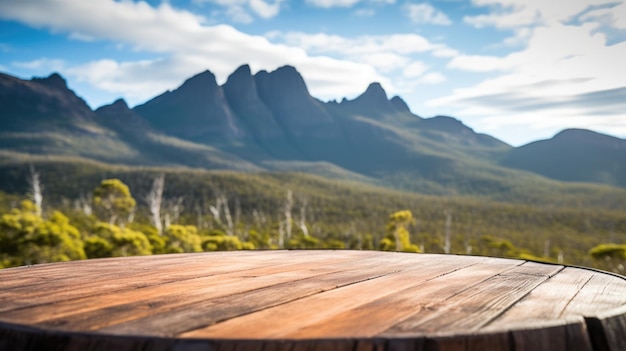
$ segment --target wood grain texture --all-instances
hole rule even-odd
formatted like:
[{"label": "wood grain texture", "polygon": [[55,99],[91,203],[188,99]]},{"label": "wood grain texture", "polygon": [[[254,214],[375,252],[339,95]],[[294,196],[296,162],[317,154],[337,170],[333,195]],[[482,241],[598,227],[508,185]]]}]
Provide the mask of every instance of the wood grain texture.
[{"label": "wood grain texture", "polygon": [[71,262],[0,270],[0,351],[91,350],[165,351],[174,350],[338,350],[376,351],[381,350],[465,351],[476,350],[537,350],[566,351],[626,350],[626,279],[592,270],[516,260],[466,256],[394,253],[366,251],[247,251],[134,257]]}]

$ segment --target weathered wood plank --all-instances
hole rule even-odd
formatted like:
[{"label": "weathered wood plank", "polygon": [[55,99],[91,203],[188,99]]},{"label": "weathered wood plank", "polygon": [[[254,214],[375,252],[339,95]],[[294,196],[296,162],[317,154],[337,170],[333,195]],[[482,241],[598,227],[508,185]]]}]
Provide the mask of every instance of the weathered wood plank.
[{"label": "weathered wood plank", "polygon": [[[282,336],[292,338],[339,337],[376,337],[399,321],[404,319],[414,314],[418,311],[423,311],[424,307],[435,301],[456,294],[471,285],[489,278],[501,272],[511,269],[524,262],[511,260],[499,260],[487,259],[487,260],[465,268],[452,271],[447,274],[441,274],[420,284],[412,286],[344,311],[329,318],[312,324],[306,325]],[[398,335],[385,335],[387,337],[393,337]]]},{"label": "weathered wood plank", "polygon": [[[207,338],[214,337],[223,337],[244,339],[249,338],[276,338],[285,337],[302,328],[313,325],[333,323],[339,314],[404,289],[417,287],[427,281],[480,263],[485,259],[466,258],[460,257],[453,260],[442,257],[420,265],[410,266],[405,267],[400,271],[374,279],[313,295],[306,298],[235,318],[205,328],[183,333],[181,337]],[[369,318],[370,323],[386,323],[385,320]]]},{"label": "weathered wood plank", "polygon": [[442,330],[449,332],[461,331],[470,332],[476,331],[497,317],[520,300],[547,279],[562,270],[562,266],[543,265],[531,262],[527,262],[521,265],[489,278],[429,305],[424,309],[403,320],[387,331],[385,335],[396,335],[424,333],[435,333]]},{"label": "weathered wood plank", "polygon": [[[537,326],[546,322],[557,320],[564,321],[568,318],[564,316],[565,310],[572,301],[586,285],[595,273],[592,271],[588,271],[575,268],[566,267],[556,275],[547,280],[535,288],[530,293],[500,316],[483,328],[485,330],[500,330],[521,325],[532,325]],[[584,306],[590,313],[595,308],[593,304]],[[580,314],[574,316],[570,315],[580,321]]]},{"label": "weathered wood plank", "polygon": [[[288,260],[280,260],[281,254],[277,253],[273,255],[261,255],[247,260],[245,256],[219,262],[208,262],[201,260],[188,262],[184,260],[179,264],[159,264],[137,272],[137,267],[123,268],[123,275],[116,269],[111,269],[104,272],[97,270],[81,274],[73,273],[71,278],[65,279],[61,282],[54,280],[54,276],[50,277],[51,281],[44,287],[31,288],[25,291],[17,290],[4,291],[0,292],[0,312],[6,312],[10,309],[22,309],[27,307],[54,303],[88,297],[95,297],[103,295],[111,295],[118,292],[130,291],[151,286],[157,286],[205,277],[218,276],[235,272],[243,272],[271,264],[277,266],[286,268],[294,264]],[[333,258],[317,255],[310,255],[305,257],[309,265],[324,261],[335,260],[341,262],[358,259],[354,255]],[[304,264],[297,258],[301,255],[293,255],[292,260],[297,263]],[[1,303],[4,301],[11,301],[11,305]]]},{"label": "weathered wood plank", "polygon": [[346,251],[259,251],[253,252],[228,252],[121,258],[42,265],[0,271],[0,350],[8,349],[12,351],[75,350],[167,351],[183,349],[196,351],[235,350],[244,351],[301,350],[372,351],[395,350],[430,351],[529,350],[571,351],[626,350],[626,280],[620,277],[584,269],[495,258]]},{"label": "weathered wood plank", "polygon": [[626,305],[626,279],[606,274],[595,272],[589,280],[576,296],[572,299],[563,312],[562,317],[588,315],[591,313],[596,314],[600,311],[609,311],[624,305]]},{"label": "weathered wood plank", "polygon": [[[181,278],[170,280],[153,279],[146,281],[128,283],[128,288],[123,290],[99,290],[93,293],[89,291],[84,295],[65,297],[64,301],[56,301],[49,303],[47,297],[20,308],[4,312],[4,317],[16,323],[34,324],[46,321],[62,324],[60,319],[74,315],[77,320],[84,319],[94,321],[95,316],[77,316],[78,314],[96,311],[122,305],[122,310],[128,313],[132,312],[130,308],[132,303],[143,303],[147,306],[161,306],[168,303],[175,304],[185,304],[194,302],[194,297],[202,299],[212,296],[206,294],[228,294],[232,292],[231,288],[241,286],[243,282],[250,283],[243,288],[253,288],[291,280],[298,275],[305,275],[312,276],[330,271],[337,265],[348,261],[355,262],[354,258],[337,256],[333,258],[323,257],[308,257],[306,262],[296,261],[292,263],[285,261],[271,265],[248,267],[239,270],[236,264],[231,272],[216,269],[205,276],[197,277],[193,276],[188,279]],[[85,322],[79,328],[90,328],[89,322]],[[357,261],[367,265],[367,259]],[[315,271],[310,268],[312,264],[316,265]],[[185,299],[180,299],[181,294],[186,294]],[[154,274],[157,279],[162,273]]]},{"label": "weathered wood plank", "polygon": [[397,262],[403,258],[391,256],[382,261],[375,258],[367,258],[360,260],[339,258],[322,258],[320,262],[308,257],[306,263],[301,261],[285,264],[280,263],[242,272],[236,272],[166,284],[84,299],[9,312],[7,316],[19,321],[51,328],[67,330],[92,330],[149,316],[177,308],[195,308],[196,304],[216,298],[222,298],[252,290],[283,284],[305,279],[311,279],[328,274],[358,269],[375,268],[381,264]]},{"label": "weathered wood plank", "polygon": [[410,256],[404,255],[388,256],[384,261],[375,262],[370,265],[363,265],[356,262],[342,264],[342,268],[337,272],[299,279],[252,290],[248,288],[244,291],[213,299],[205,299],[181,308],[171,309],[148,315],[142,318],[100,329],[99,331],[116,334],[132,332],[142,336],[149,332],[153,335],[171,336],[260,310],[276,306],[312,295],[344,286],[358,283],[393,273],[402,268],[412,261]]}]

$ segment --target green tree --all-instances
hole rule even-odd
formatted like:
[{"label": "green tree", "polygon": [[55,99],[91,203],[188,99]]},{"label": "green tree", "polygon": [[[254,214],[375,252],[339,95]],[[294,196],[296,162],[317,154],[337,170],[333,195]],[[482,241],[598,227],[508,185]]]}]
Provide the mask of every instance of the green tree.
[{"label": "green tree", "polygon": [[20,208],[14,209],[9,213],[0,217],[0,260],[3,266],[12,266],[30,264],[66,261],[86,258],[79,232],[75,227],[71,225],[67,217],[60,212],[54,211],[48,220],[39,216],[37,207],[32,201],[26,200],[21,203]]},{"label": "green tree", "polygon": [[410,235],[406,227],[408,225],[413,222],[413,216],[410,210],[404,210],[393,213],[389,216],[389,220],[387,226],[387,235],[380,241],[380,250],[393,251],[418,252],[420,248],[410,242]]},{"label": "green tree", "polygon": [[601,244],[594,247],[589,251],[589,255],[594,259],[596,265],[600,268],[622,274],[625,272],[626,258],[626,245],[620,244]]},{"label": "green tree", "polygon": [[86,241],[85,246],[85,250],[89,258],[111,257],[124,256],[147,255],[152,254],[152,247],[147,237],[141,232],[128,228],[124,228],[98,221],[91,231],[91,235]]},{"label": "green tree", "polygon": [[94,208],[99,217],[108,220],[108,224],[114,224],[119,223],[123,224],[124,222],[123,218],[128,216],[134,209],[136,205],[136,201],[132,196],[128,186],[118,179],[107,179],[102,181],[100,185],[94,189],[93,196]]},{"label": "green tree", "polygon": [[243,242],[236,236],[232,235],[228,235],[224,232],[220,230],[212,230],[208,235],[203,238],[202,246],[205,251],[222,251],[245,250],[251,250],[255,249],[254,244],[250,242]]},{"label": "green tree", "polygon": [[202,252],[202,238],[198,235],[196,226],[170,225],[163,234],[163,236],[166,240],[166,252],[169,253],[198,252]]}]

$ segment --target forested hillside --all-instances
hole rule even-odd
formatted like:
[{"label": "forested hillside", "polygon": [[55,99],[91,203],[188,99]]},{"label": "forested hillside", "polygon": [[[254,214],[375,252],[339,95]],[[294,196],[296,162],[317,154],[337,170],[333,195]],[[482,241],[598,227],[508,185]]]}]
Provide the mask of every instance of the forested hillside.
[{"label": "forested hillside", "polygon": [[177,87],[131,109],[122,99],[93,111],[57,74],[26,81],[0,73],[0,242],[0,263],[3,267],[84,258],[213,250],[319,248],[396,250],[519,257],[599,267],[622,272],[626,249],[626,191],[623,187],[623,140],[585,131],[566,131],[552,140],[515,148],[490,136],[476,132],[453,117],[443,116],[424,118],[411,112],[400,97],[389,98],[381,85],[373,82],[364,93],[352,100],[323,102],[311,96],[302,77],[294,67],[286,66],[271,72],[261,71],[253,75],[246,64],[235,71],[222,86],[208,70],[190,78]]},{"label": "forested hillside", "polygon": [[[335,249],[377,249],[518,257],[599,267],[623,272],[624,246],[597,246],[602,244],[626,242],[626,195],[612,193],[613,188],[598,189],[602,199],[583,193],[568,192],[560,199],[554,199],[554,193],[545,193],[543,204],[507,203],[460,197],[438,197],[399,192],[352,182],[327,180],[316,176],[293,173],[265,173],[245,174],[233,172],[154,168],[113,167],[92,162],[53,161],[31,160],[30,164],[2,164],[0,239],[3,266],[8,266],[92,257],[240,249],[316,248]],[[25,199],[37,199],[33,183],[42,186],[41,215],[36,204]]]}]

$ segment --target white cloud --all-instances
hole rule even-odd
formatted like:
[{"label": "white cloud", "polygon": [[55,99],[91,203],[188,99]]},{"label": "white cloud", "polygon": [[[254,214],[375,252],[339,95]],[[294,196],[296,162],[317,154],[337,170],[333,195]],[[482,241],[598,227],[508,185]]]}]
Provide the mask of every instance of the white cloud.
[{"label": "white cloud", "polygon": [[233,21],[243,23],[250,23],[254,20],[250,13],[251,12],[260,17],[266,19],[272,18],[279,14],[281,8],[281,4],[286,0],[275,0],[271,1],[263,0],[193,0],[193,2],[198,4],[207,3],[217,4],[226,8],[226,13]]},{"label": "white cloud", "polygon": [[442,44],[434,43],[417,34],[398,34],[373,36],[367,35],[352,38],[321,33],[311,34],[296,32],[283,33],[279,32],[272,32],[265,35],[274,41],[302,48],[312,54],[326,55],[359,63],[372,67],[388,77],[393,77],[393,81],[385,84],[385,88],[391,95],[410,91],[418,84],[436,84],[446,80],[440,73],[422,76],[428,70],[428,66],[422,62],[425,53],[437,57],[447,57],[458,52]]},{"label": "white cloud", "polygon": [[285,0],[276,0],[272,3],[268,3],[262,0],[250,0],[249,5],[252,10],[258,15],[263,18],[271,18],[275,16],[279,13],[281,3]]},{"label": "white cloud", "polygon": [[417,34],[368,35],[351,38],[341,36],[322,33],[310,34],[299,32],[271,32],[265,36],[271,39],[279,40],[289,45],[300,47],[312,53],[340,53],[351,58],[355,58],[378,53],[393,53],[401,55],[406,55],[430,52],[436,53],[440,55],[444,53],[448,54],[457,52],[442,44],[432,43],[427,39]]},{"label": "white cloud", "polygon": [[445,47],[438,49],[436,49],[432,52],[433,56],[442,58],[453,57],[457,56],[459,53],[457,50]]},{"label": "white cloud", "polygon": [[418,83],[427,84],[437,84],[445,82],[447,80],[445,76],[444,76],[440,73],[436,72],[432,72],[427,74],[418,80]]},{"label": "white cloud", "polygon": [[[315,7],[324,8],[328,9],[338,7],[348,8],[352,7],[357,4],[365,0],[306,0],[306,3],[310,5]],[[396,0],[368,0],[369,3],[386,5],[384,4],[394,4]],[[371,12],[364,9],[362,13],[368,14]]]},{"label": "white cloud", "polygon": [[424,63],[420,61],[416,61],[416,62],[409,63],[411,64],[405,66],[403,70],[403,74],[405,77],[412,78],[418,77],[422,75],[428,70],[428,66]]},{"label": "white cloud", "polygon": [[234,22],[246,24],[253,23],[254,19],[250,14],[243,6],[237,5],[231,5],[227,7],[226,13]]},{"label": "white cloud", "polygon": [[15,67],[29,69],[29,70],[40,71],[44,70],[49,71],[54,71],[58,72],[64,70],[66,66],[66,64],[63,60],[55,59],[42,58],[37,60],[27,61],[22,61],[12,62],[11,65]]},{"label": "white cloud", "polygon": [[451,20],[442,12],[436,9],[431,5],[427,3],[422,3],[418,4],[408,4],[404,6],[407,12],[407,15],[413,23],[425,24],[448,25],[452,24]]},{"label": "white cloud", "polygon": [[370,17],[375,15],[376,14],[375,10],[369,8],[365,8],[363,9],[359,9],[354,12],[355,15],[361,17]]},{"label": "white cloud", "polygon": [[475,72],[480,72],[503,71],[511,68],[508,62],[499,57],[492,56],[470,55],[458,55],[451,60],[448,65],[448,68],[456,69]]},{"label": "white cloud", "polygon": [[590,11],[584,14],[580,18],[581,20],[586,21],[600,22],[601,23],[606,24],[614,28],[621,29],[626,29],[626,2],[622,2],[621,4],[617,4],[616,6],[607,8],[601,8]]},{"label": "white cloud", "polygon": [[[450,61],[448,67],[457,69],[498,74],[475,85],[454,90],[451,95],[430,101],[428,105],[432,107],[455,107],[460,115],[477,119],[473,126],[488,132],[510,133],[507,129],[522,127],[532,130],[549,130],[552,134],[565,126],[585,128],[626,135],[626,71],[621,68],[626,57],[626,41],[608,46],[604,35],[596,31],[597,23],[577,23],[553,21],[546,21],[545,24],[533,25],[527,33],[526,45],[520,50],[501,57],[495,56],[459,55]],[[552,13],[551,18],[568,18],[579,10],[565,6],[563,14]]]},{"label": "white cloud", "polygon": [[341,7],[351,7],[361,1],[362,0],[306,0],[307,3],[313,6],[318,7],[324,8]]},{"label": "white cloud", "polygon": [[603,14],[606,12],[613,14],[616,19],[621,17],[621,20],[616,20],[616,23],[624,23],[623,15],[625,10],[623,8],[623,1],[618,2],[610,0],[577,0],[557,1],[535,0],[471,0],[475,6],[486,7],[490,9],[490,13],[482,15],[464,17],[464,21],[469,24],[479,27],[493,26],[497,28],[513,28],[522,26],[537,25],[551,25],[555,23],[564,22],[569,20],[593,6],[607,5],[621,3],[617,8],[599,10],[598,14]]},{"label": "white cloud", "polygon": [[153,7],[143,2],[92,0],[87,2],[68,0],[24,0],[17,2],[0,2],[0,18],[16,20],[37,28],[47,28],[57,33],[78,34],[102,40],[109,40],[128,45],[135,50],[154,53],[163,57],[145,61],[121,62],[110,60],[99,60],[72,67],[65,67],[63,71],[82,82],[86,82],[102,90],[128,96],[131,104],[160,93],[166,89],[173,89],[185,79],[196,73],[208,69],[215,73],[220,84],[241,64],[249,63],[255,72],[262,69],[271,70],[286,64],[296,66],[304,77],[313,95],[322,98],[334,98],[361,93],[371,81],[391,83],[372,67],[366,64],[322,56],[310,56],[303,48],[271,43],[264,37],[247,35],[227,25],[208,26],[204,24],[204,19],[188,12],[173,8],[166,3]]}]

